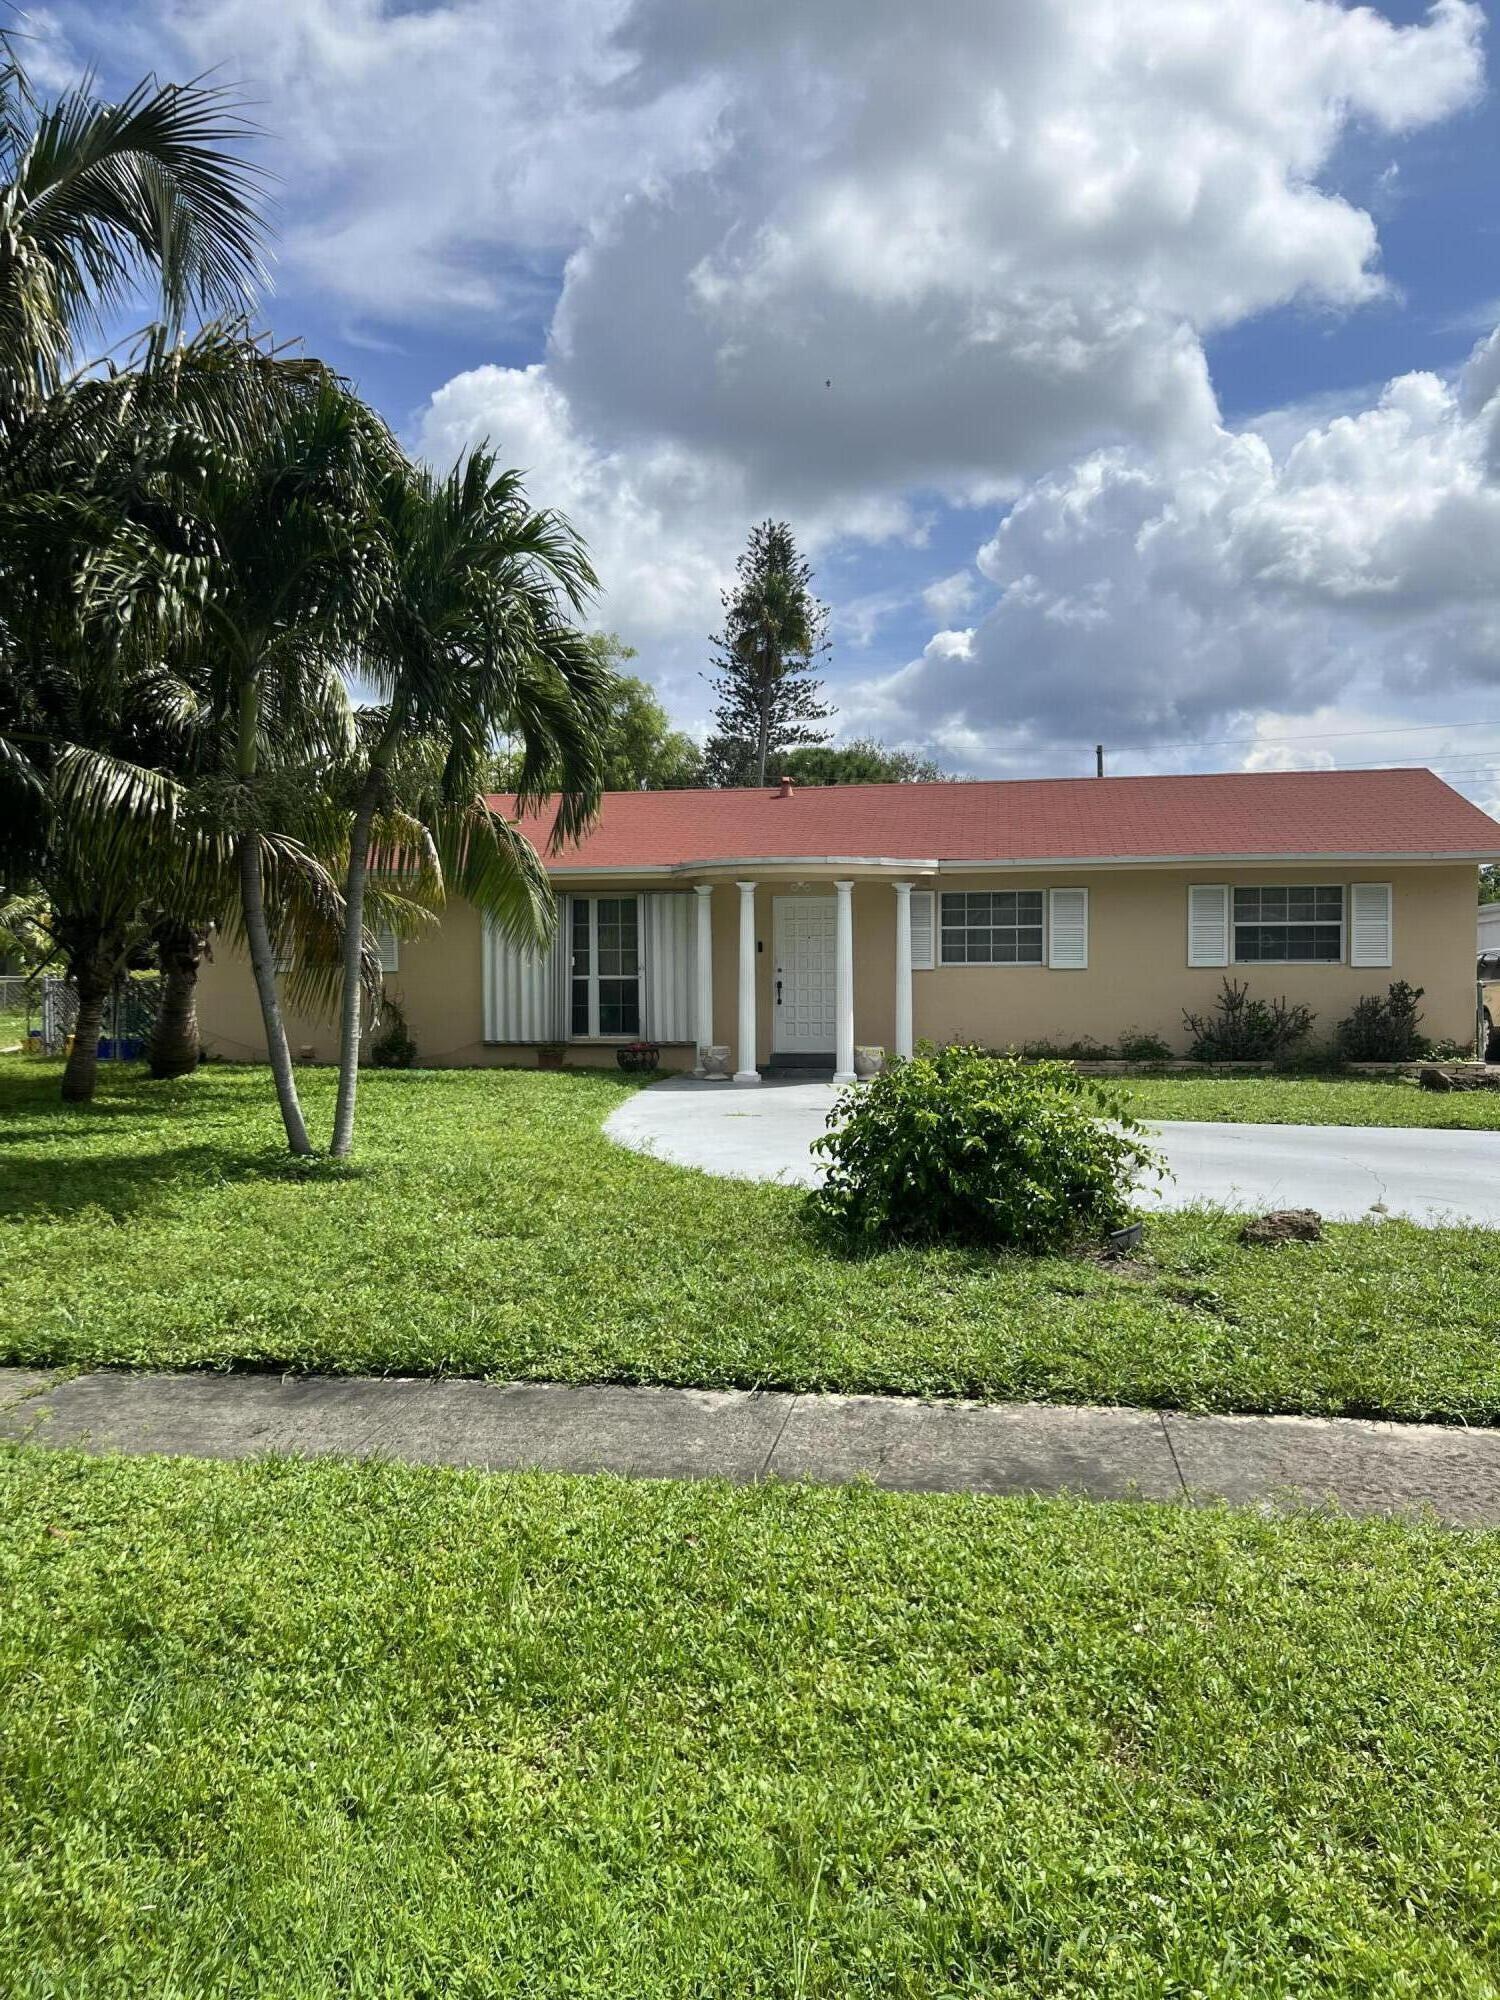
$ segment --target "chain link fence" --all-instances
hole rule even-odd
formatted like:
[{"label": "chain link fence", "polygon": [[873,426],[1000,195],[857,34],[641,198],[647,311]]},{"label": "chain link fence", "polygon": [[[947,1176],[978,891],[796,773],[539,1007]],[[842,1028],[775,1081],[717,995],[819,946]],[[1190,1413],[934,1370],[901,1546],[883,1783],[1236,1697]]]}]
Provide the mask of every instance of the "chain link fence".
[{"label": "chain link fence", "polygon": [[[62,977],[0,977],[0,1047],[22,1046],[34,1053],[57,1056],[65,1053],[78,1016],[78,996],[73,986]],[[136,1060],[143,1055],[155,1021],[159,996],[159,980],[151,977],[119,979],[106,1006],[98,1051],[103,1059]]]}]

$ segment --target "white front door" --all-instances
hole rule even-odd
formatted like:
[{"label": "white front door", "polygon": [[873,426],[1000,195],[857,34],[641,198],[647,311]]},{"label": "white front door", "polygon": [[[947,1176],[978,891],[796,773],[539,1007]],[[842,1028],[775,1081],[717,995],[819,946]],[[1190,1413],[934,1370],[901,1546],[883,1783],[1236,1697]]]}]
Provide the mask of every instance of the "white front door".
[{"label": "white front door", "polygon": [[823,895],[775,896],[773,903],[773,1050],[788,1053],[831,1054],[835,1048],[836,898]]}]

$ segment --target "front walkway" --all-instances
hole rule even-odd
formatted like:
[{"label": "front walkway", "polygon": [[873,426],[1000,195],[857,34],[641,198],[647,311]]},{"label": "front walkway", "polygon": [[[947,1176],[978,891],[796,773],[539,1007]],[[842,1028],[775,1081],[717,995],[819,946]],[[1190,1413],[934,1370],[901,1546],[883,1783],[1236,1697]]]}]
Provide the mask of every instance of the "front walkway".
[{"label": "front walkway", "polygon": [[1500,1525],[1500,1431],[1289,1417],[1192,1416],[1125,1408],[928,1403],[889,1397],[418,1380],[96,1372],[59,1383],[38,1372],[0,1368],[0,1440],[109,1451],[234,1459],[272,1453],[384,1458],[422,1464],[665,1478],[794,1479],[837,1484],[863,1478],[902,1490],[1083,1495],[1094,1499],[1213,1500],[1276,1506],[1334,1503],[1357,1515],[1430,1511],[1453,1526]]},{"label": "front walkway", "polygon": [[[1500,1227],[1500,1132],[1172,1121],[1149,1124],[1150,1140],[1165,1157],[1171,1178],[1159,1185],[1148,1179],[1140,1189],[1144,1206],[1186,1207],[1198,1202],[1260,1212],[1273,1208],[1311,1207],[1330,1220],[1356,1220],[1381,1211],[1429,1225],[1452,1220]],[[757,1090],[675,1076],[634,1095],[611,1114],[604,1127],[607,1136],[624,1146],[718,1175],[810,1185],[818,1173],[808,1148],[823,1129],[838,1092],[829,1082],[769,1079]]]}]

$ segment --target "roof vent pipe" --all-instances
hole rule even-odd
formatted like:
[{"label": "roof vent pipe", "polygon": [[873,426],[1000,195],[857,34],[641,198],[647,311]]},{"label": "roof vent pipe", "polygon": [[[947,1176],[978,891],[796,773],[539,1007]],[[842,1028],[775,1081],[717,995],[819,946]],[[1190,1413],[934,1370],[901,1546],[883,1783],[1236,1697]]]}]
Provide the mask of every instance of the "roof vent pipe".
[{"label": "roof vent pipe", "polygon": [[793,796],[794,780],[790,775],[782,775],[779,780],[779,788],[777,796],[782,799],[788,799]]}]

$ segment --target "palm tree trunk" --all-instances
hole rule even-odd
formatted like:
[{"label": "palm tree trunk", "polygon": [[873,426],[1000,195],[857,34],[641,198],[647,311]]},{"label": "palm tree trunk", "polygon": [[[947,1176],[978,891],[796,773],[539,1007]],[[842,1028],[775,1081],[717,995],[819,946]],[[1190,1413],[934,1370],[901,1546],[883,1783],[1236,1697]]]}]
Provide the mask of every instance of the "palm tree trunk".
[{"label": "palm tree trunk", "polygon": [[334,1157],[347,1157],[353,1148],[361,1028],[363,917],[372,824],[386,784],[390,764],[405,727],[407,700],[404,684],[397,684],[382,733],[374,748],[353,819],[345,893],[338,1085],[331,1152]]},{"label": "palm tree trunk", "polygon": [[294,1155],[306,1157],[313,1152],[300,1106],[277,989],[273,949],[265,917],[258,836],[251,830],[239,835],[237,848],[243,920],[265,1030],[268,1055],[289,1148]]},{"label": "palm tree trunk", "polygon": [[175,920],[165,920],[156,927],[155,939],[162,980],[161,999],[148,1050],[149,1073],[153,1079],[165,1079],[193,1073],[202,1057],[196,1009],[196,993],[201,961],[208,941],[203,927]]},{"label": "palm tree trunk", "polygon": [[99,963],[86,960],[71,967],[70,971],[79,996],[79,1007],[74,1027],[72,1044],[62,1077],[61,1094],[64,1103],[87,1103],[93,1100],[97,1084],[98,1046],[111,982],[107,971]]},{"label": "palm tree trunk", "polygon": [[336,1158],[348,1157],[353,1145],[358,1078],[361,1026],[363,917],[371,829],[384,774],[379,763],[371,763],[353,820],[345,896],[338,1083],[331,1153]]}]

